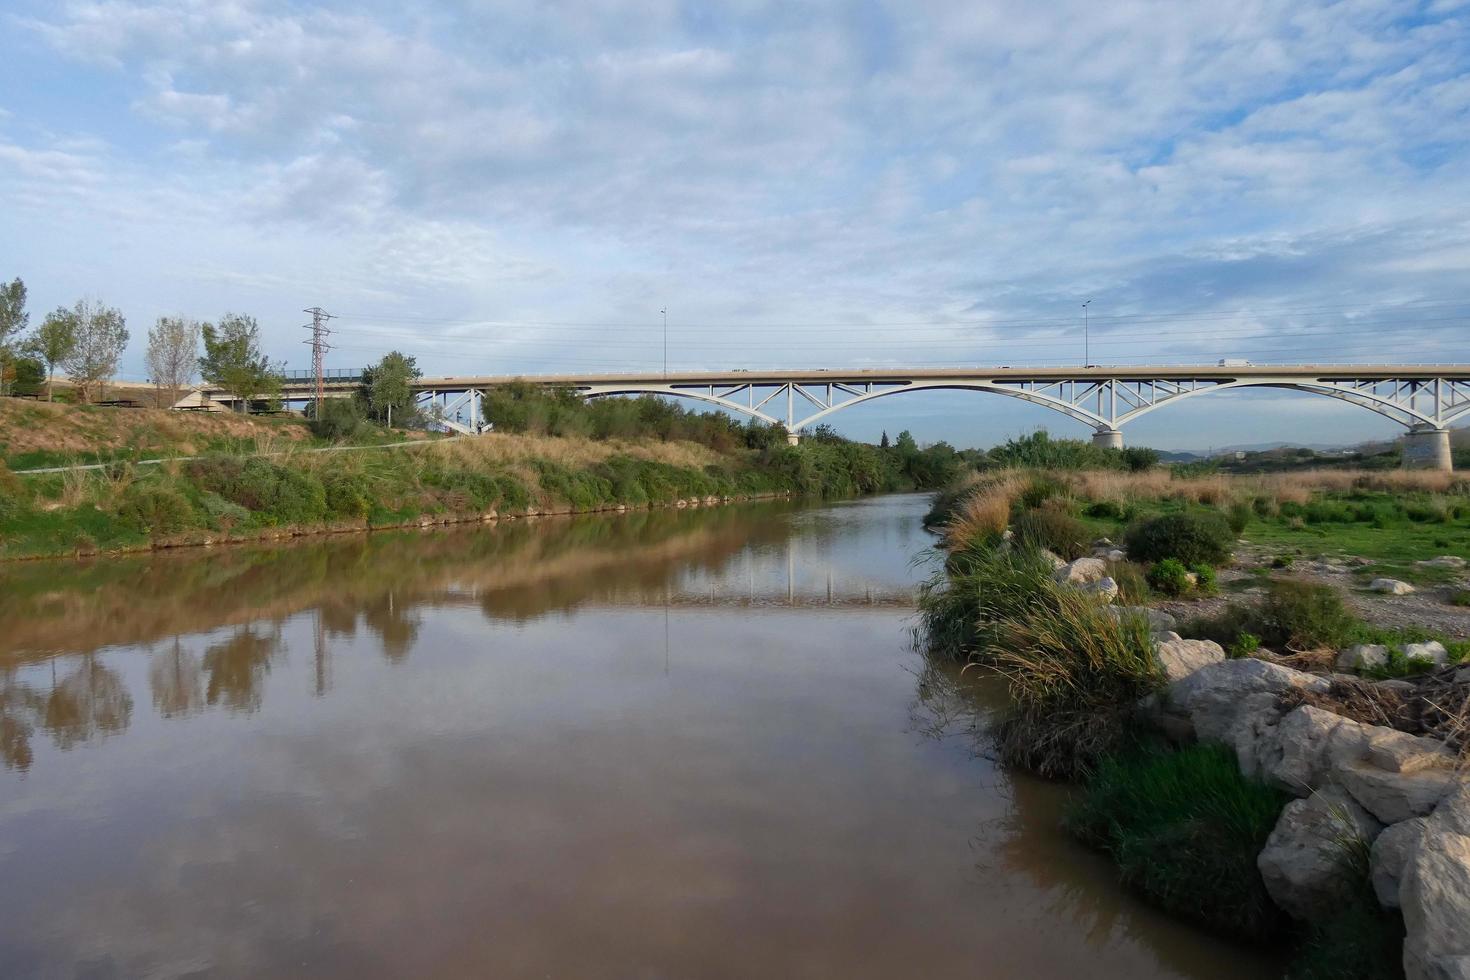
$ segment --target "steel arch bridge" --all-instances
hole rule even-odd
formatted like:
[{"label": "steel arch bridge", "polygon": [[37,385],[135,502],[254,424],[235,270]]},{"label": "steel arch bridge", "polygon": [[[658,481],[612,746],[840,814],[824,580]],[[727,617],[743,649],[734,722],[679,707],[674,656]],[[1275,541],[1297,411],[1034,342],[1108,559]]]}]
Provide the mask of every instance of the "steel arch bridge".
[{"label": "steel arch bridge", "polygon": [[[484,417],[482,402],[485,390],[513,383],[572,389],[587,397],[652,394],[690,399],[784,428],[792,440],[841,411],[877,399],[910,392],[961,390],[996,394],[1048,408],[1092,427],[1097,444],[1122,447],[1121,427],[1162,407],[1207,395],[1244,388],[1290,389],[1325,396],[1372,411],[1408,428],[1410,436],[1405,458],[1414,464],[1449,468],[1448,427],[1470,416],[1470,364],[1416,365],[1218,365],[1018,368],[750,371],[420,378],[413,386],[421,407],[434,412],[447,428],[466,433],[480,432],[494,422]],[[348,374],[327,380],[328,394],[347,393],[358,379]],[[286,397],[304,398],[311,394],[294,388],[315,383],[288,379]],[[228,401],[223,393],[205,390],[202,397]]]}]

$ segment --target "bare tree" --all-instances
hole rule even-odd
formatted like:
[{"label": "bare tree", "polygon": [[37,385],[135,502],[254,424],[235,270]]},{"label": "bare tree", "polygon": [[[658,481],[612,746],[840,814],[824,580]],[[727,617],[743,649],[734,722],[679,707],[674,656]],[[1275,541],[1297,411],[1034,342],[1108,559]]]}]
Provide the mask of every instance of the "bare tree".
[{"label": "bare tree", "polygon": [[151,379],[157,388],[170,390],[170,404],[178,400],[180,391],[190,383],[198,361],[198,348],[202,327],[199,321],[185,317],[160,317],[149,332],[146,360]]},{"label": "bare tree", "polygon": [[74,349],[62,362],[83,401],[89,401],[93,393],[115,374],[118,361],[129,337],[124,317],[117,309],[83,300],[78,302],[73,311],[76,322],[76,343]]}]

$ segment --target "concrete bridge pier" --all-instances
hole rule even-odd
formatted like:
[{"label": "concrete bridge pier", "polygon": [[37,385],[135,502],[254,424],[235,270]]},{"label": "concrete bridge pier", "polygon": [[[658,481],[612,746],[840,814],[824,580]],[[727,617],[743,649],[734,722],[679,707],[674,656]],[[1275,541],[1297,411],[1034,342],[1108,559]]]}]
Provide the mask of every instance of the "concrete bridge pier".
[{"label": "concrete bridge pier", "polygon": [[1093,445],[1100,448],[1123,449],[1123,433],[1118,429],[1102,427],[1095,431],[1092,438]]},{"label": "concrete bridge pier", "polygon": [[788,431],[786,438],[789,446],[796,446],[800,444],[800,433]]},{"label": "concrete bridge pier", "polygon": [[1448,471],[1453,470],[1450,443],[1450,434],[1448,429],[1435,427],[1430,425],[1422,425],[1411,428],[1405,438],[1403,449],[1402,466],[1407,469],[1434,469]]}]

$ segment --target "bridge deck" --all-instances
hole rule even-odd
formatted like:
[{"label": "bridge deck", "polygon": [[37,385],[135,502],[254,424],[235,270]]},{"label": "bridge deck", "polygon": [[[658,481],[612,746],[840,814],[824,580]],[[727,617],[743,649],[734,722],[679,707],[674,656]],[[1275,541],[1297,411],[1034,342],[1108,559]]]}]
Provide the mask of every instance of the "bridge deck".
[{"label": "bridge deck", "polygon": [[[1470,378],[1470,364],[1326,364],[1223,366],[1215,364],[1197,365],[1111,365],[1064,367],[871,368],[851,369],[696,371],[523,375],[468,375],[418,378],[411,387],[420,391],[496,386],[518,382],[571,386],[625,384],[703,385],[880,383],[897,384],[905,382],[986,379],[1001,381],[1226,379],[1276,378],[1411,379],[1441,378],[1462,380]],[[316,389],[314,382],[290,380],[285,387],[292,392]],[[334,389],[357,385],[356,379],[326,379],[325,387]]]}]

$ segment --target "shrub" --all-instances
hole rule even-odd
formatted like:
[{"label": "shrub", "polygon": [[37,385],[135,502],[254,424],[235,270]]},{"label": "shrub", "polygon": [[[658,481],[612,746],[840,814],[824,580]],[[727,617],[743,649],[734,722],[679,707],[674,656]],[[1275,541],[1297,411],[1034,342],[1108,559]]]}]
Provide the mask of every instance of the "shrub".
[{"label": "shrub", "polygon": [[1158,562],[1168,558],[1175,558],[1188,565],[1201,563],[1217,565],[1228,560],[1234,540],[1229,524],[1217,511],[1166,514],[1137,523],[1128,530],[1126,537],[1126,549],[1133,560]]},{"label": "shrub", "polygon": [[1049,549],[1069,561],[1088,554],[1091,535],[1085,524],[1058,509],[1044,508],[1024,511],[1014,520],[1014,529],[1017,540],[1032,547]]},{"label": "shrub", "polygon": [[1451,595],[1449,600],[1450,604],[1459,607],[1470,607],[1470,589],[1460,589]]},{"label": "shrub", "polygon": [[212,456],[189,462],[187,472],[203,491],[211,492],[258,515],[263,523],[270,525],[313,523],[326,517],[327,509],[323,485],[315,475],[259,457]]},{"label": "shrub", "polygon": [[1245,531],[1253,515],[1253,508],[1251,503],[1240,500],[1231,503],[1227,512],[1227,520],[1233,534],[1238,537]]},{"label": "shrub", "polygon": [[118,516],[131,526],[144,533],[155,536],[175,534],[187,528],[192,522],[192,509],[187,499],[172,487],[155,485],[145,486],[134,483],[124,493],[118,507]]},{"label": "shrub", "polygon": [[353,438],[363,430],[365,422],[355,398],[327,398],[321,402],[320,418],[316,415],[315,403],[308,407],[311,431],[320,438],[335,441]]},{"label": "shrub", "polygon": [[1086,516],[1098,519],[1115,520],[1125,520],[1127,516],[1127,511],[1123,505],[1113,500],[1100,500],[1088,504],[1084,510]]},{"label": "shrub", "polygon": [[1359,623],[1345,607],[1338,592],[1330,586],[1289,580],[1271,582],[1258,614],[1259,628],[1255,630],[1268,645],[1300,650],[1340,646],[1350,641]]},{"label": "shrub", "polygon": [[1259,637],[1247,631],[1241,631],[1226,648],[1227,657],[1238,659],[1251,656],[1260,649],[1261,642]]},{"label": "shrub", "polygon": [[1194,587],[1195,591],[1206,594],[1214,593],[1217,586],[1217,572],[1210,564],[1196,563],[1189,570],[1195,577]]},{"label": "shrub", "polygon": [[1167,558],[1152,565],[1147,574],[1148,584],[1156,591],[1164,595],[1176,597],[1182,595],[1189,590],[1188,571],[1182,562],[1174,558]]},{"label": "shrub", "polygon": [[328,513],[335,517],[364,519],[370,513],[373,505],[371,491],[364,476],[360,474],[337,472],[328,475],[323,481],[325,505]]},{"label": "shrub", "polygon": [[1179,751],[1137,750],[1104,759],[1066,816],[1069,829],[1084,841],[1109,852],[1118,864],[1124,880],[1163,908],[1229,935],[1252,939],[1270,938],[1286,920],[1269,899],[1255,862],[1288,798],[1284,793],[1242,777],[1234,751],[1219,745],[1195,745]]}]

